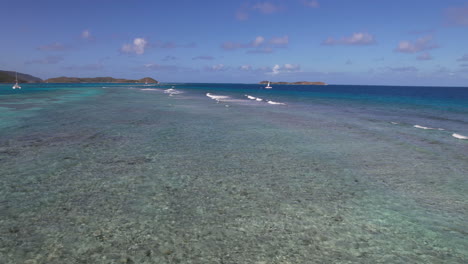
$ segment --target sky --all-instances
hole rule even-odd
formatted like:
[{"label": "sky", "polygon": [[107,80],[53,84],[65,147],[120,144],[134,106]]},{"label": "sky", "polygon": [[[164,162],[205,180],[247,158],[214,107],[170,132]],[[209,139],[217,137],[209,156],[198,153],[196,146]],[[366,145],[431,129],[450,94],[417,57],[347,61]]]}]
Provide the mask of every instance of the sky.
[{"label": "sky", "polygon": [[0,69],[27,73],[44,79],[61,76],[76,77],[97,77],[106,76],[137,79],[150,76],[162,82],[256,83],[263,80],[280,81],[322,81],[331,84],[379,85],[468,86],[468,0],[264,0],[260,1],[248,0],[91,0],[0,0],[3,9],[0,16],[2,39],[0,43]]}]

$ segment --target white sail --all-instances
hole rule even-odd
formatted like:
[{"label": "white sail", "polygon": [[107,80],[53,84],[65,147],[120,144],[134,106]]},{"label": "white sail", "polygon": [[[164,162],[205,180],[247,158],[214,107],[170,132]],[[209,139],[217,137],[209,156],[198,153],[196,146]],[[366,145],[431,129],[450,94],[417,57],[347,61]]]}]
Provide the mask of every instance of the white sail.
[{"label": "white sail", "polygon": [[18,83],[17,72],[16,73],[16,82],[14,86],[11,88],[16,89],[21,89],[21,88]]}]

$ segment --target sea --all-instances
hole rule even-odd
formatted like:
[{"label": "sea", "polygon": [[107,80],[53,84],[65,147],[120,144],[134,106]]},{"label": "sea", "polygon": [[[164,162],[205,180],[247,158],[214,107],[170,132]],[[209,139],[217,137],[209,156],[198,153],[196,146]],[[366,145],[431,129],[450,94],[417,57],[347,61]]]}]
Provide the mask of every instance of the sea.
[{"label": "sea", "polygon": [[251,263],[255,264],[328,263],[468,263],[468,87],[425,87],[338,85],[313,86],[275,85],[269,90],[258,84],[166,83],[154,85],[132,84],[44,84],[22,84],[22,89],[13,90],[10,85],[0,84],[0,263],[10,264],[23,263]]}]

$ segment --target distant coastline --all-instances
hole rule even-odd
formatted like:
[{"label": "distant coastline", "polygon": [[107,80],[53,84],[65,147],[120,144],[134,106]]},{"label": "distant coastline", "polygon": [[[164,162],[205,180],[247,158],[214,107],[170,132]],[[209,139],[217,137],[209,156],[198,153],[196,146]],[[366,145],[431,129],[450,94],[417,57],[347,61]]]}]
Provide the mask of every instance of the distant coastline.
[{"label": "distant coastline", "polygon": [[[302,81],[299,81],[295,82],[270,82],[271,85],[327,85],[327,83],[323,82],[316,82]],[[258,84],[268,84],[269,81],[262,81]]]},{"label": "distant coastline", "polygon": [[110,77],[101,77],[89,78],[67,77],[59,77],[55,78],[50,78],[45,80],[45,82],[52,83],[154,83],[159,83],[158,81],[152,78],[148,77],[143,78],[138,80],[124,79],[119,78],[119,79],[114,78]]},{"label": "distant coastline", "polygon": [[39,83],[43,82],[43,80],[37,77],[31,75],[13,71],[8,71],[0,70],[0,83],[15,83],[16,81],[16,75],[17,73],[18,82],[21,83]]},{"label": "distant coastline", "polygon": [[8,71],[0,70],[0,83],[12,83],[16,82],[16,75],[17,73],[18,82],[21,83],[76,83],[147,83],[156,84],[160,82],[150,77],[147,77],[136,80],[119,78],[107,77],[82,78],[76,77],[67,77],[63,76],[61,77],[51,78],[44,80],[40,78],[27,74],[13,71]]}]

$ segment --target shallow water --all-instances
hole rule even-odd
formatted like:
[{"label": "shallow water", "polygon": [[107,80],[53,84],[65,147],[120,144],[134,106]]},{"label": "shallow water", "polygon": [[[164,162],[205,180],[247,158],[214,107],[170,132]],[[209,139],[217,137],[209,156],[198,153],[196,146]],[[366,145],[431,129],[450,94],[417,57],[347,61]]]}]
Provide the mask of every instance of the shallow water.
[{"label": "shallow water", "polygon": [[[468,194],[468,141],[452,137],[453,132],[468,136],[468,90],[447,87],[444,93],[434,87],[431,93],[418,88],[409,93],[397,88],[320,86],[316,87],[275,87],[271,90],[259,89],[258,85],[214,84],[174,84],[151,87],[88,84],[64,86],[59,85],[25,86],[23,91],[12,93],[7,86],[0,86],[0,233],[0,263],[439,263],[466,263],[468,256],[467,198]],[[434,129],[420,129],[416,125]],[[263,100],[249,99],[246,95]]]}]

